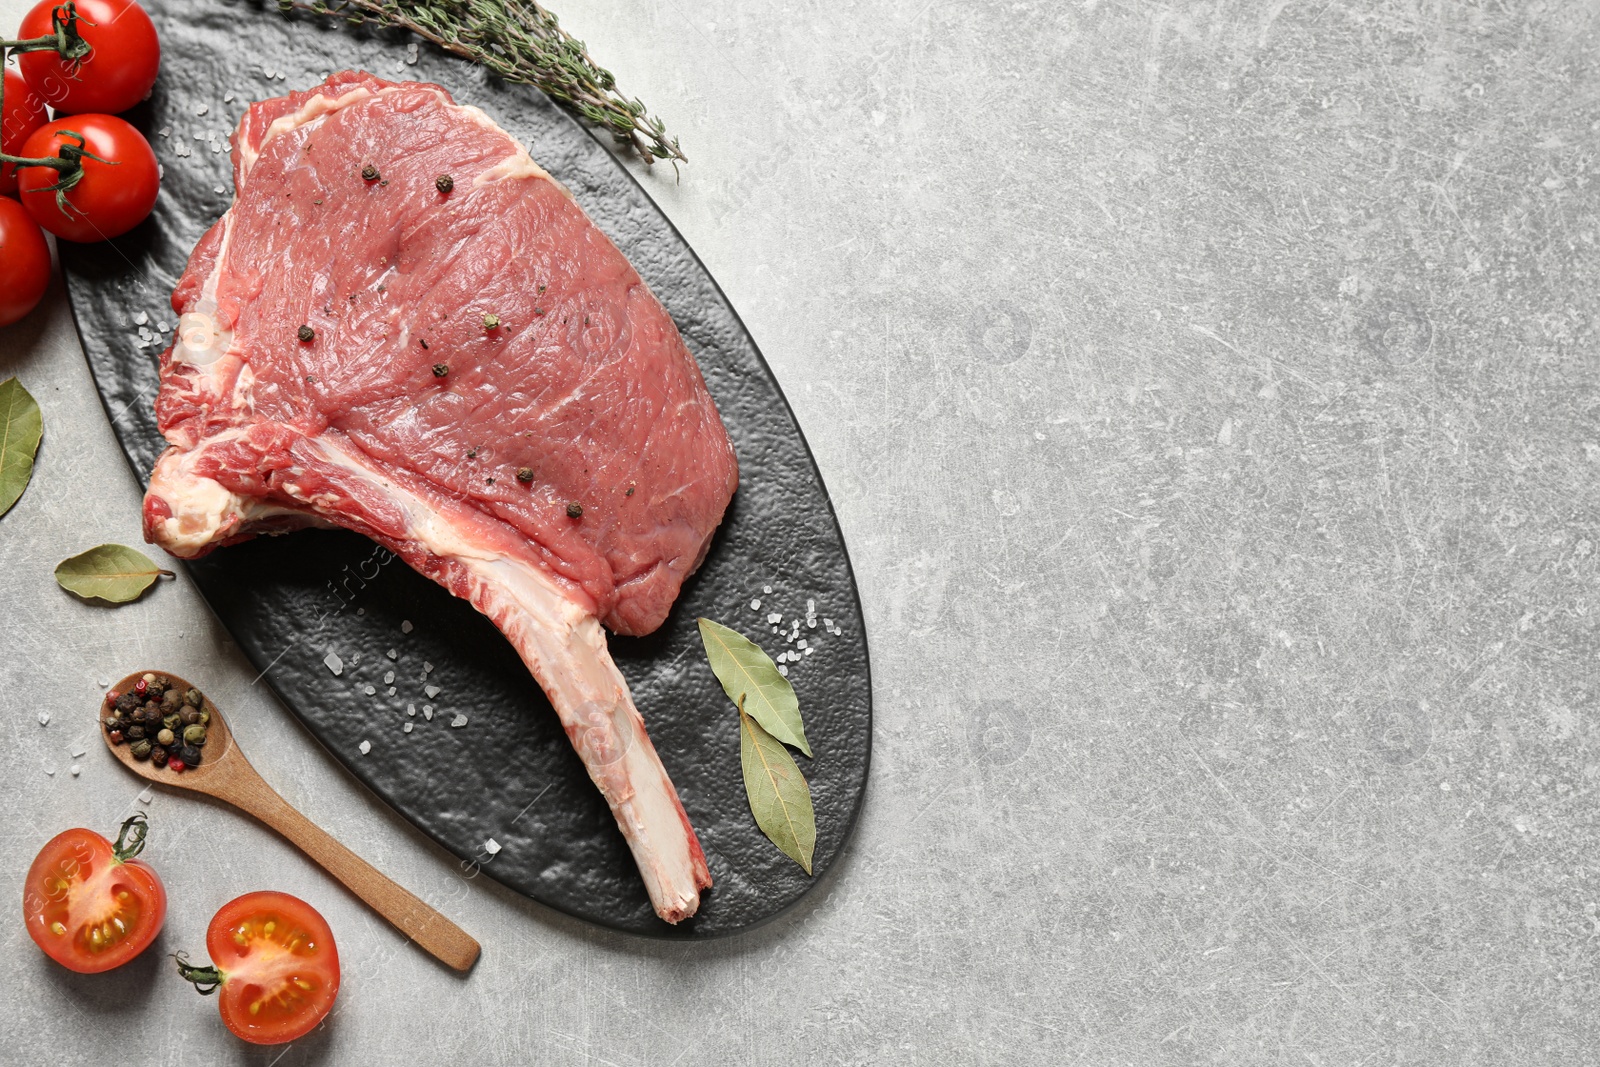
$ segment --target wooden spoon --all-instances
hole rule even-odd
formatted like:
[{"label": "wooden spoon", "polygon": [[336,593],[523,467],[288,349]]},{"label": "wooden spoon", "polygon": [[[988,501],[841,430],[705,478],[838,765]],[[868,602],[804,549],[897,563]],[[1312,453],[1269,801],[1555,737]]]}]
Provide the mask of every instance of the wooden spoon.
[{"label": "wooden spoon", "polygon": [[[102,725],[99,732],[114,756],[138,775],[159,784],[212,796],[248,813],[281,834],[431,955],[456,971],[468,971],[479,957],[481,945],[447,918],[367,863],[291,806],[265,782],[239,749],[218,709],[207,696],[202,703],[210,716],[201,764],[179,771],[135,759],[128,743],[113,744]],[[118,693],[131,691],[146,673],[163,674],[182,692],[194,687],[172,672],[138,672],[129,675],[113,687]],[[103,700],[97,718],[102,720],[107,712]]]}]

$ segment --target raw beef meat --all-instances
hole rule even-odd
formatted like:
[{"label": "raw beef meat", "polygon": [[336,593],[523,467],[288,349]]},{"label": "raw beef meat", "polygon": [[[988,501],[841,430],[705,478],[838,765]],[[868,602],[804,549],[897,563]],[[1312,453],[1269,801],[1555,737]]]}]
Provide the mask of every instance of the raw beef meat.
[{"label": "raw beef meat", "polygon": [[312,90],[254,104],[240,123],[234,150],[236,200],[195,249],[173,296],[180,333],[162,360],[157,420],[171,447],[157,462],[143,507],[146,538],[189,559],[253,535],[327,524],[365,533],[483,612],[506,634],[545,690],[631,847],[657,912],[674,923],[693,913],[710,877],[701,848],[606,645],[602,624],[627,635],[656,629],[704,555],[738,482],[733,450],[695,362],[667,314],[623,256],[517,142],[477,109],[456,105],[442,88],[345,72]]}]

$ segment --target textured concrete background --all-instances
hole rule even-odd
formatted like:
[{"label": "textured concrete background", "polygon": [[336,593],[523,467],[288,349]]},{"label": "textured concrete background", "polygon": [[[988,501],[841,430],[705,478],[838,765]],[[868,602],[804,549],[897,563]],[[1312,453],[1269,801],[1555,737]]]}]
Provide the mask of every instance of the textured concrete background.
[{"label": "textured concrete background", "polygon": [[[581,0],[558,6],[567,21],[681,136],[692,166],[646,182],[730,293],[787,390],[834,492],[861,582],[878,678],[873,783],[854,848],[805,910],[759,933],[715,945],[659,945],[593,931],[456,872],[455,862],[358,789],[263,692],[183,579],[115,612],[82,606],[53,587],[54,562],[100,540],[138,541],[138,495],[95,400],[62,297],[0,338],[0,375],[19,374],[43,405],[48,433],[32,489],[0,525],[0,662],[9,816],[0,835],[0,900],[11,899],[38,844],[65,825],[114,826],[138,793],[85,725],[98,680],[136,663],[175,664],[207,680],[254,760],[296,805],[477,934],[486,954],[469,979],[446,975],[280,842],[231,812],[162,794],[149,849],[174,897],[160,951],[193,946],[217,902],[268,884],[312,898],[338,930],[348,979],[332,1023],[285,1052],[242,1048],[153,952],[114,976],[82,979],[46,963],[12,916],[0,925],[0,1046],[8,1063],[601,1063],[1572,1064],[1597,1058],[1595,875],[1597,528],[1597,8],[1593,3],[1300,2],[742,3]],[[15,26],[23,0],[0,0],[0,25]]]}]

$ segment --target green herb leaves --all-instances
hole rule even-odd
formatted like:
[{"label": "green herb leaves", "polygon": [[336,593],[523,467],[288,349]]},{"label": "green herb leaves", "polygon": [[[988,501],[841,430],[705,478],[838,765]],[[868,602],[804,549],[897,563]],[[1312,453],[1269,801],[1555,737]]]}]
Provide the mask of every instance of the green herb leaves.
[{"label": "green herb leaves", "polygon": [[737,632],[703,617],[697,620],[708,660],[726,693],[739,709],[741,743],[741,762],[748,801],[758,826],[768,838],[810,875],[816,838],[815,816],[808,784],[784,744],[792,745],[811,757],[794,689],[769,656],[757,645]]},{"label": "green herb leaves", "polygon": [[147,557],[137,550],[118,544],[103,544],[65,560],[55,568],[55,578],[62,587],[84,599],[99,599],[115,605],[135,600],[161,576],[174,577],[173,573],[159,568]]},{"label": "green herb leaves", "polygon": [[805,737],[797,700],[792,685],[763,650],[741,634],[706,618],[699,618],[699,629],[709,662],[730,699],[758,722],[767,732],[780,741],[792,745],[809,757],[813,755]]},{"label": "green herb leaves", "polygon": [[42,418],[37,403],[16,377],[0,382],[0,516],[4,515],[18,500],[30,481],[36,453],[42,434]]},{"label": "green herb leaves", "polygon": [[814,809],[808,785],[787,749],[741,707],[741,762],[749,803],[758,826],[775,845],[811,875],[816,836]]}]

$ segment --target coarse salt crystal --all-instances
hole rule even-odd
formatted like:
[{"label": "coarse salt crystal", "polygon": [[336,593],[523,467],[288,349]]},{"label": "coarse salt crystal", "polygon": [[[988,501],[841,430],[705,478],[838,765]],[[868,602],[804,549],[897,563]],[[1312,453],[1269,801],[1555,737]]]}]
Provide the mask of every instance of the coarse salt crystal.
[{"label": "coarse salt crystal", "polygon": [[109,687],[110,681],[107,679],[102,678],[97,680],[99,687],[103,689]]},{"label": "coarse salt crystal", "polygon": [[[226,190],[223,186],[219,184],[214,187],[214,192],[218,194],[224,194]],[[357,614],[361,614],[360,610]]]},{"label": "coarse salt crystal", "polygon": [[234,93],[230,91],[224,95],[223,100],[224,103],[230,103],[234,101],[235,97]]},{"label": "coarse salt crystal", "polygon": [[398,654],[397,649],[391,648],[386,652],[387,657],[392,660],[397,660]]},{"label": "coarse salt crystal", "polygon": [[763,593],[770,594],[773,590],[770,585],[764,585],[762,589]]},{"label": "coarse salt crystal", "polygon": [[70,766],[69,770],[72,776],[76,777],[80,775],[81,771],[81,766],[75,763]]},{"label": "coarse salt crystal", "polygon": [[410,722],[403,723],[403,730],[405,733],[409,733],[413,731],[414,727],[414,723]]},{"label": "coarse salt crystal", "polygon": [[163,138],[168,138],[171,133],[171,127],[162,127],[159,132],[159,136]]},{"label": "coarse salt crystal", "polygon": [[501,850],[501,845],[495,839],[491,838],[485,842],[484,847],[485,852],[492,856],[498,854]]},{"label": "coarse salt crystal", "polygon": [[441,690],[439,687],[432,685],[428,685],[424,687],[424,694],[430,699],[437,696]]},{"label": "coarse salt crystal", "polygon": [[387,671],[384,676],[383,680],[385,685],[393,684],[395,677],[395,672],[391,671]]},{"label": "coarse salt crystal", "polygon": [[759,610],[762,602],[759,598],[753,598],[750,602],[750,606],[751,610]]},{"label": "coarse salt crystal", "polygon": [[41,726],[47,726],[50,720],[50,716],[48,712],[41,711],[38,715],[38,721]]},{"label": "coarse salt crystal", "polygon": [[804,650],[804,654],[808,656],[815,652],[815,648],[808,647]]},{"label": "coarse salt crystal", "polygon": [[45,768],[44,771],[47,775],[53,777],[56,772],[56,768]]},{"label": "coarse salt crystal", "polygon": [[397,688],[393,686],[389,686],[386,692],[388,696],[392,697],[397,695]]},{"label": "coarse salt crystal", "polygon": [[468,717],[462,713],[457,713],[451,721],[450,726],[454,728],[466,725],[468,721]]},{"label": "coarse salt crystal", "polygon": [[767,617],[767,621],[772,624],[776,624],[781,622],[783,617],[782,617],[781,613],[769,613]]},{"label": "coarse salt crystal", "polygon": [[423,668],[425,674],[432,672],[434,669],[434,664],[424,661]]},{"label": "coarse salt crystal", "polygon": [[430,721],[433,719],[434,709],[432,705],[424,705],[422,710],[425,718]]},{"label": "coarse salt crystal", "polygon": [[400,629],[402,632],[408,634],[412,632],[414,628],[412,623],[408,620],[402,622]]},{"label": "coarse salt crystal", "polygon": [[149,804],[153,799],[153,794],[150,789],[146,788],[136,798],[138,803],[143,804]]},{"label": "coarse salt crystal", "polygon": [[324,663],[333,674],[338,675],[342,674],[344,667],[342,659],[334,652],[330,651],[324,658]]},{"label": "coarse salt crystal", "polygon": [[358,617],[364,616],[365,612],[365,608],[358,608],[356,613]]},{"label": "coarse salt crystal", "polygon": [[406,713],[409,716],[414,716],[416,712],[415,703],[407,704]]},{"label": "coarse salt crystal", "polygon": [[781,675],[787,677],[788,669],[786,664],[779,664],[778,669]]},{"label": "coarse salt crystal", "polygon": [[168,323],[163,320],[156,323],[156,329],[160,332],[166,332],[169,328]]},{"label": "coarse salt crystal", "polygon": [[371,685],[367,685],[364,689],[365,695],[372,696],[376,694],[376,688]]},{"label": "coarse salt crystal", "polygon": [[147,324],[149,320],[147,313],[141,310],[135,313],[132,318],[134,323],[141,326]]},{"label": "coarse salt crystal", "polygon": [[361,653],[357,652],[352,654],[350,662],[352,667],[360,663]]},{"label": "coarse salt crystal", "polygon": [[801,638],[797,643],[797,647],[802,650],[808,648],[808,640]]},{"label": "coarse salt crystal", "polygon": [[369,753],[372,747],[370,741],[366,740],[362,740],[359,745],[358,748],[361,754],[365,755]]},{"label": "coarse salt crystal", "polygon": [[75,759],[80,758],[86,754],[86,749],[80,745],[78,746],[74,746],[70,754]]},{"label": "coarse salt crystal", "polygon": [[195,110],[195,114],[198,116],[205,116],[209,111],[209,106],[205,104],[200,104]]}]

